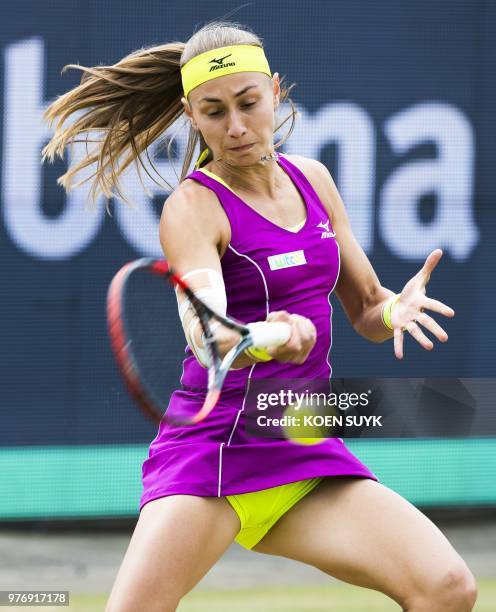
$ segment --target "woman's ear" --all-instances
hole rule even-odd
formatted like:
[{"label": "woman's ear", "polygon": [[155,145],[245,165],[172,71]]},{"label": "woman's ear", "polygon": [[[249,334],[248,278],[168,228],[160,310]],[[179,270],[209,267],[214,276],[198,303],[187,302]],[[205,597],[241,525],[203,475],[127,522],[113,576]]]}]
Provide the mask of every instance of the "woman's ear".
[{"label": "woman's ear", "polygon": [[181,98],[181,102],[183,106],[184,110],[185,113],[190,120],[193,129],[197,129],[197,126],[194,124],[193,119],[193,115],[188,101],[184,96]]}]

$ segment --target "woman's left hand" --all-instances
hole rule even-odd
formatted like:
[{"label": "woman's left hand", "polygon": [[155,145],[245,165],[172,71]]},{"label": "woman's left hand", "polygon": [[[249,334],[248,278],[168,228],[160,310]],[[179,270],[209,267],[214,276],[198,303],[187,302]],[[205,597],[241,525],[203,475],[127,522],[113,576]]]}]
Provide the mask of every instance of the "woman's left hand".
[{"label": "woman's left hand", "polygon": [[430,331],[440,341],[445,343],[448,339],[448,335],[434,319],[423,311],[428,309],[448,317],[454,317],[454,310],[441,302],[426,296],[426,286],[429,281],[430,276],[443,254],[442,249],[437,249],[429,254],[421,270],[407,282],[391,312],[391,323],[394,333],[394,346],[395,356],[401,360],[403,356],[403,340],[404,332],[408,331],[426,350],[433,350],[433,342],[424,334],[419,325],[420,324]]}]

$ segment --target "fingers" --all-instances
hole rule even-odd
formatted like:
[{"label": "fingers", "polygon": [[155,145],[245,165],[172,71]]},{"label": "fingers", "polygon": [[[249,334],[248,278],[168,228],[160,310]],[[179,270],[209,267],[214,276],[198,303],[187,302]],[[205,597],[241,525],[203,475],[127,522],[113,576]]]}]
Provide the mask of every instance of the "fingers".
[{"label": "fingers", "polygon": [[270,354],[277,360],[284,363],[289,362],[300,364],[305,361],[315,344],[317,335],[316,329],[311,320],[303,316],[296,314],[291,314],[284,311],[276,311],[269,314],[266,321],[283,321],[291,324],[291,335],[288,341],[284,345],[267,349]]},{"label": "fingers", "polygon": [[316,329],[311,320],[300,315],[294,314],[292,317],[295,323],[296,328],[299,335],[300,351],[299,360],[295,363],[303,363],[314,346],[316,341],[317,336]]},{"label": "fingers", "polygon": [[442,249],[436,249],[428,255],[422,268],[418,274],[423,278],[424,284],[428,283],[432,272],[437,265],[443,254]]},{"label": "fingers", "polygon": [[397,327],[394,330],[394,350],[396,358],[401,359],[403,358],[403,332],[401,328]]},{"label": "fingers", "polygon": [[395,356],[399,359],[403,359],[403,353],[404,331],[409,332],[419,343],[425,350],[432,350],[434,346],[433,342],[425,335],[417,323],[422,324],[425,328],[432,332],[439,341],[444,342],[448,341],[448,335],[442,327],[432,318],[424,312],[420,312],[417,316],[417,319],[409,321],[403,328],[397,327],[394,330],[394,346]]},{"label": "fingers", "polygon": [[427,313],[421,312],[417,317],[417,322],[420,323],[427,329],[434,334],[439,341],[444,342],[448,341],[448,335],[445,331],[433,318],[426,314]]},{"label": "fingers", "polygon": [[456,314],[453,309],[441,302],[437,300],[431,298],[425,297],[422,301],[423,308],[428,308],[428,309],[439,313],[445,316],[452,317]]},{"label": "fingers", "polygon": [[426,350],[430,350],[433,348],[433,344],[423,333],[414,321],[409,321],[404,328],[394,327],[394,350],[396,358],[401,359],[403,358],[404,331],[408,331]]},{"label": "fingers", "polygon": [[404,329],[410,333],[426,350],[432,350],[434,346],[432,341],[425,335],[415,321],[410,321],[405,325]]},{"label": "fingers", "polygon": [[266,318],[266,321],[277,321],[290,322],[291,316],[287,311],[283,310],[279,311],[276,311],[270,312]]}]

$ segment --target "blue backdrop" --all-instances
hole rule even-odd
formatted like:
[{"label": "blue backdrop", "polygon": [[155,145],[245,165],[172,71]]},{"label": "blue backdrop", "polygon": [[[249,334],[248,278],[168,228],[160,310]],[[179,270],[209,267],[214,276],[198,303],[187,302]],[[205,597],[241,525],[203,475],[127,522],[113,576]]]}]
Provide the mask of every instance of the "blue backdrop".
[{"label": "blue backdrop", "polygon": [[[377,346],[356,335],[334,296],[332,360],[336,377],[494,376],[494,302],[495,174],[493,170],[496,48],[496,5],[488,0],[454,1],[309,0],[305,1],[255,1],[230,18],[252,27],[264,40],[271,69],[297,84],[291,95],[302,116],[283,151],[318,158],[328,166],[340,190],[357,235],[384,286],[396,291],[419,269],[430,250],[441,246],[445,253],[428,286],[429,294],[455,308],[456,318],[443,322],[450,341],[428,353],[408,339],[404,361],[395,360],[391,341]],[[2,376],[0,446],[148,442],[155,431],[134,409],[121,384],[110,353],[105,320],[105,292],[114,273],[124,262],[146,254],[158,254],[157,218],[167,193],[152,185],[154,200],[145,197],[136,178],[130,175],[126,186],[140,208],[134,211],[115,201],[112,216],[84,209],[84,188],[68,196],[55,184],[65,165],[40,166],[40,153],[50,134],[40,118],[47,104],[79,82],[79,71],[60,72],[65,63],[112,64],[138,47],[187,38],[206,21],[221,17],[233,8],[233,2],[154,1],[18,1],[4,12],[0,25],[2,107],[0,256],[2,263],[2,299],[0,303],[1,371]],[[162,158],[156,158],[165,179],[174,182],[173,168]]]}]

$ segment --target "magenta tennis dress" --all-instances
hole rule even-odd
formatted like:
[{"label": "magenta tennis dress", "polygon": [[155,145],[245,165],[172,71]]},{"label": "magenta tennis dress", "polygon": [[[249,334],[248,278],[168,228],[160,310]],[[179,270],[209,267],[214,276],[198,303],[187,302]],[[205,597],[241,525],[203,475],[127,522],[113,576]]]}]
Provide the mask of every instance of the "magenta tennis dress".
[{"label": "magenta tennis dress", "polygon": [[[142,467],[143,487],[140,508],[153,499],[174,494],[188,494],[202,496],[222,496],[240,494],[320,476],[352,475],[377,480],[376,476],[350,452],[340,438],[329,438],[316,445],[300,445],[288,440],[254,437],[245,431],[245,396],[249,379],[272,378],[329,378],[332,373],[329,351],[332,343],[332,308],[328,299],[337,282],[340,264],[339,247],[325,209],[314,189],[301,171],[283,155],[279,153],[277,162],[295,184],[306,204],[307,218],[303,227],[296,233],[278,226],[259,214],[219,181],[200,171],[191,172],[187,178],[198,181],[215,192],[230,222],[231,241],[221,260],[222,272],[226,287],[228,315],[245,322],[262,321],[270,311],[285,310],[311,318],[317,330],[317,341],[304,364],[265,362],[228,373],[219,403],[204,421],[194,426],[175,427],[162,423]],[[207,382],[207,371],[199,365],[191,351],[187,346],[180,388],[173,393],[170,403],[192,403],[201,406]]]}]

